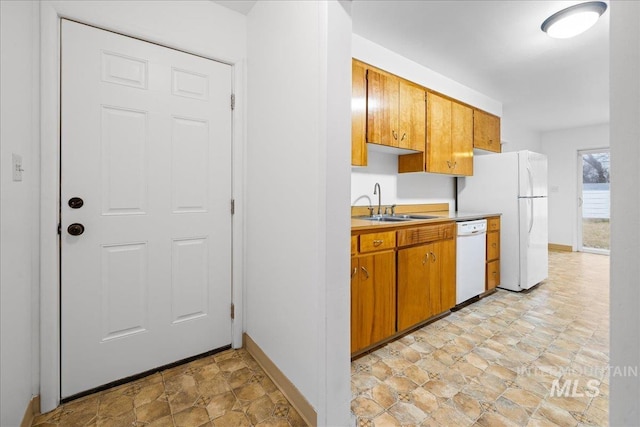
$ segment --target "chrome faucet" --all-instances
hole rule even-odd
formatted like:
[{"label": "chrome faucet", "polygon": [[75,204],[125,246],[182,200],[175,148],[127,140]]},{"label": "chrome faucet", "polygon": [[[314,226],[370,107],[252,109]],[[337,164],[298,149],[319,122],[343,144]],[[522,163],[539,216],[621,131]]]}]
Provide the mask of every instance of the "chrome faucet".
[{"label": "chrome faucet", "polygon": [[375,183],[374,190],[374,195],[378,195],[378,207],[377,214],[380,215],[381,213],[381,190],[380,185],[379,183]]}]

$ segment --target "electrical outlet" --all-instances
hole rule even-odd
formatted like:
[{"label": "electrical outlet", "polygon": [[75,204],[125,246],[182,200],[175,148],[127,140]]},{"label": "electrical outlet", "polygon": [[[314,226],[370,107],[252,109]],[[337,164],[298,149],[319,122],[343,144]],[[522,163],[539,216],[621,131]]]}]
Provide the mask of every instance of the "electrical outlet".
[{"label": "electrical outlet", "polygon": [[22,167],[22,156],[16,154],[12,154],[12,165],[13,181],[22,181],[22,172],[24,171]]}]

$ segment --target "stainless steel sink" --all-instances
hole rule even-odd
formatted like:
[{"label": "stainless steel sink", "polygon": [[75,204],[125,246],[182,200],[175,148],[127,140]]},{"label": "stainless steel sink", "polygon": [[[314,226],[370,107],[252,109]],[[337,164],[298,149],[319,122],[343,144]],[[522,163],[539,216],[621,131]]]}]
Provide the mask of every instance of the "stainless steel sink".
[{"label": "stainless steel sink", "polygon": [[405,218],[397,216],[379,215],[375,215],[371,216],[362,216],[356,217],[354,218],[365,220],[381,222],[400,222],[409,221],[413,218]]},{"label": "stainless steel sink", "polygon": [[440,218],[437,216],[422,215],[404,214],[391,216],[387,215],[360,216],[354,218],[365,220],[375,221],[382,222],[401,222],[414,220],[418,220]]},{"label": "stainless steel sink", "polygon": [[441,218],[438,216],[425,215],[413,214],[402,214],[400,215],[396,215],[396,217],[401,218],[411,219],[415,220],[430,219]]}]

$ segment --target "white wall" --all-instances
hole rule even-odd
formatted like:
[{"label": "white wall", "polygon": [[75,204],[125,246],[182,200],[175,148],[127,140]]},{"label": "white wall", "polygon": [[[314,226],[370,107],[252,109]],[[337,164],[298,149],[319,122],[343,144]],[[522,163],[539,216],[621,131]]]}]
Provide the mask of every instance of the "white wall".
[{"label": "white wall", "polygon": [[[611,222],[611,285],[610,289],[611,337],[611,366],[626,367],[638,367],[640,360],[640,289],[638,281],[640,274],[640,224],[638,220],[640,216],[640,125],[640,27],[640,2],[610,1],[610,21],[611,25],[610,42],[610,96],[612,213]],[[619,377],[611,377],[610,398],[610,426],[640,426],[640,380],[637,376]]]},{"label": "white wall", "polygon": [[428,88],[442,93],[478,108],[498,116],[502,116],[502,103],[476,91],[411,60],[354,33],[352,39],[352,57]]},{"label": "white wall", "polygon": [[347,425],[349,418],[349,285],[348,270],[349,208],[348,177],[350,152],[350,49],[348,35],[351,31],[351,22],[340,4],[325,1],[285,2],[262,1],[257,3],[248,15],[248,122],[246,194],[246,332],[295,385],[318,413],[318,425]]},{"label": "white wall", "polygon": [[[40,188],[42,205],[34,207],[35,212],[41,211],[42,248],[41,277],[41,301],[45,302],[41,308],[41,374],[40,387],[43,411],[48,411],[57,405],[59,389],[58,330],[57,236],[54,231],[57,221],[57,191],[59,173],[57,167],[58,103],[58,16],[70,18],[75,20],[204,56],[234,64],[234,82],[237,98],[236,110],[234,114],[234,192],[237,197],[236,206],[237,218],[234,222],[234,279],[238,285],[234,287],[234,299],[238,300],[241,296],[242,225],[241,216],[244,202],[240,191],[242,184],[242,166],[244,134],[244,78],[243,71],[246,55],[246,17],[210,1],[42,1],[41,6],[41,105],[41,139],[40,154],[42,159]],[[241,329],[234,336],[234,343],[241,343]],[[237,316],[241,317],[243,313],[236,311]]]},{"label": "white wall", "polygon": [[503,114],[501,122],[501,129],[502,151],[505,152],[511,152],[525,150],[529,150],[535,152],[540,152],[541,148],[540,137],[540,133],[529,130],[516,122],[510,119],[510,109],[508,105],[504,105],[503,110]]},{"label": "white wall", "polygon": [[421,173],[398,173],[397,156],[368,150],[368,167],[352,167],[351,176],[351,206],[378,206],[378,196],[373,194],[375,182],[381,185],[381,204],[387,206],[393,204],[449,203],[451,209],[453,209],[454,197],[454,178],[444,175]]},{"label": "white wall", "polygon": [[575,251],[577,246],[578,213],[577,209],[578,187],[578,151],[588,149],[609,148],[609,124],[598,125],[548,132],[541,134],[541,152],[547,155],[548,159],[549,216],[549,242],[557,244],[572,246]]},{"label": "white wall", "polygon": [[[38,61],[37,57],[38,35],[38,4],[30,2],[13,2],[1,1],[0,6],[0,94],[0,187],[1,191],[0,218],[0,328],[0,426],[19,426],[32,395],[37,393],[38,359],[37,323],[38,305],[37,289],[33,287],[37,279],[37,241],[38,221],[35,189],[39,178],[37,145],[38,141],[37,115],[38,111]],[[12,152],[23,157],[23,182],[12,182]]]}]

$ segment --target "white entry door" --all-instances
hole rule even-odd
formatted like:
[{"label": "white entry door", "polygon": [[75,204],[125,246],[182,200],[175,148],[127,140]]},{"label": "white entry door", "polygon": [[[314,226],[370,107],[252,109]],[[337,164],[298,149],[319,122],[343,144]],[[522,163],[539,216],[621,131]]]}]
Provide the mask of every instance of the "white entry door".
[{"label": "white entry door", "polygon": [[231,66],[77,23],[62,20],[61,127],[61,396],[65,397],[166,364],[231,344],[231,261]]}]

